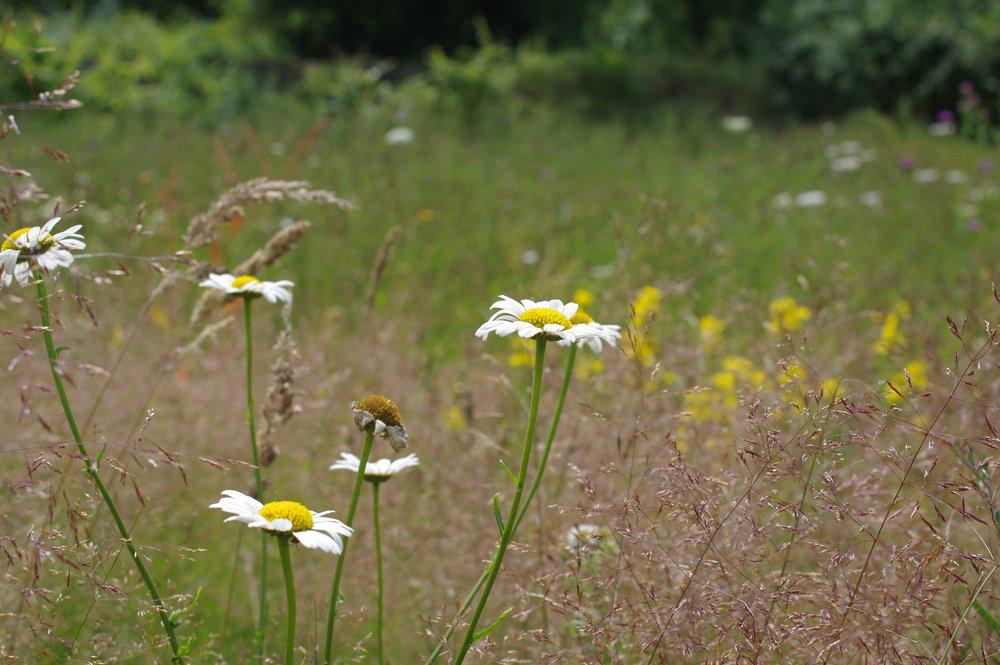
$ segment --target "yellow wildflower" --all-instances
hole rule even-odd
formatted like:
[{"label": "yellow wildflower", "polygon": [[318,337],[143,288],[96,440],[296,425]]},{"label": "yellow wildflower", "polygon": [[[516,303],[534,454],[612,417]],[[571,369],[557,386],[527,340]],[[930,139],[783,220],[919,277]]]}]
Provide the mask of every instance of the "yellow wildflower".
[{"label": "yellow wildflower", "polygon": [[888,401],[894,405],[904,400],[896,391],[906,395],[910,389],[907,383],[907,373],[909,377],[909,383],[914,390],[922,390],[928,386],[928,365],[919,359],[906,364],[903,369],[893,374],[889,381],[896,389],[895,391],[886,384],[884,394]]},{"label": "yellow wildflower", "polygon": [[879,338],[874,345],[875,352],[881,355],[886,355],[906,348],[906,338],[900,330],[900,322],[908,319],[911,312],[910,306],[906,301],[900,300],[895,303],[893,310],[886,314],[882,322]]},{"label": "yellow wildflower", "polygon": [[811,318],[812,313],[807,307],[800,305],[790,295],[773,300],[769,306],[770,320],[767,325],[768,330],[778,335],[788,332],[794,332],[802,329],[805,322]]},{"label": "yellow wildflower", "polygon": [[828,378],[823,382],[821,387],[822,391],[822,400],[825,402],[830,403],[842,394],[841,379],[835,378]]},{"label": "yellow wildflower", "polygon": [[594,294],[590,291],[584,288],[581,288],[576,291],[573,296],[572,301],[577,303],[581,309],[587,309],[594,303]]},{"label": "yellow wildflower", "polygon": [[698,322],[699,326],[700,343],[705,351],[710,351],[719,346],[722,340],[722,334],[726,327],[725,322],[712,315],[706,315],[699,318]]},{"label": "yellow wildflower", "polygon": [[508,365],[513,368],[528,367],[533,367],[534,363],[534,351],[535,345],[532,340],[517,337],[513,343],[513,350],[511,354],[508,358]]},{"label": "yellow wildflower", "polygon": [[444,427],[448,430],[456,432],[464,431],[468,426],[467,418],[462,408],[456,405],[451,405],[445,412],[443,420]]},{"label": "yellow wildflower", "polygon": [[662,298],[662,293],[657,287],[649,285],[642,288],[637,295],[633,305],[635,316],[636,324],[641,325],[645,323],[654,315],[660,313],[660,306]]},{"label": "yellow wildflower", "polygon": [[742,383],[756,390],[764,389],[766,382],[766,375],[763,370],[755,368],[752,362],[744,357],[732,355],[723,359],[723,368],[727,371],[734,373]]}]

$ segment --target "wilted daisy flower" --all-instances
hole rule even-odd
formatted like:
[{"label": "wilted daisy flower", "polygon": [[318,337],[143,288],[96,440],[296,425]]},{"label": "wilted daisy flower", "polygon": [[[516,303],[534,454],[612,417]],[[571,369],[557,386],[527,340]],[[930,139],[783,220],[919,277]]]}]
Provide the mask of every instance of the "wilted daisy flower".
[{"label": "wilted daisy flower", "polygon": [[402,450],[408,445],[406,432],[402,424],[402,416],[396,404],[389,398],[382,395],[374,394],[355,402],[351,405],[357,427],[362,431],[366,431],[374,424],[373,434],[388,440],[394,451]]},{"label": "wilted daisy flower", "polygon": [[548,341],[553,341],[565,347],[580,341],[587,341],[599,335],[597,329],[587,324],[575,324],[571,319],[577,314],[578,305],[572,302],[564,304],[561,300],[534,301],[527,299],[518,301],[502,294],[499,300],[490,307],[496,311],[474,334],[485,341],[492,332],[502,337],[516,332],[521,338],[533,338],[543,337]]},{"label": "wilted daisy flower", "polygon": [[251,528],[258,528],[275,536],[292,537],[306,547],[338,555],[343,551],[344,543],[342,538],[353,535],[353,529],[340,521],[327,516],[334,511],[313,512],[298,502],[290,501],[272,501],[265,504],[249,496],[234,490],[224,490],[220,500],[208,507],[219,509],[232,515],[225,522],[236,521],[244,523]]},{"label": "wilted daisy flower", "polygon": [[[368,461],[365,467],[364,478],[370,482],[381,482],[400,472],[405,469],[419,465],[419,459],[414,453],[395,460],[385,458],[375,461]],[[341,459],[330,466],[330,470],[346,470],[357,474],[360,464],[360,459],[356,456],[346,452],[341,454]]]},{"label": "wilted daisy flower", "polygon": [[289,302],[293,299],[290,289],[293,285],[292,281],[284,280],[276,282],[264,281],[249,275],[235,276],[229,273],[219,274],[213,273],[205,280],[200,283],[201,287],[214,289],[235,297],[239,296],[251,298],[262,296],[273,304],[278,301]]},{"label": "wilted daisy flower", "polygon": [[602,351],[604,342],[613,348],[617,347],[617,342],[621,339],[620,326],[603,324],[597,322],[588,314],[582,310],[578,309],[576,313],[570,319],[574,326],[582,325],[587,326],[593,329],[594,335],[588,339],[580,339],[578,344],[582,345],[586,344],[593,352],[598,353]]},{"label": "wilted daisy flower", "polygon": [[82,225],[76,225],[53,235],[52,231],[61,218],[56,216],[42,226],[21,228],[8,235],[0,247],[0,266],[3,270],[2,283],[7,287],[15,278],[22,287],[29,282],[32,271],[37,268],[47,271],[70,266],[75,260],[70,250],[80,250],[86,248],[82,236],[78,232]]}]

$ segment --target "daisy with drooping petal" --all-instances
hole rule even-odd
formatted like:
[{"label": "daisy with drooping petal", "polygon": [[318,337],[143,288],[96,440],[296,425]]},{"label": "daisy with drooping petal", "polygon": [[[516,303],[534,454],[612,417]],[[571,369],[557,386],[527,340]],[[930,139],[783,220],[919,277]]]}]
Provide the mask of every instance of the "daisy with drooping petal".
[{"label": "daisy with drooping petal", "polygon": [[405,429],[402,425],[402,416],[396,404],[389,398],[382,395],[373,394],[351,404],[356,425],[360,431],[366,431],[374,424],[373,433],[381,438],[387,439],[395,452],[407,447],[407,437]]},{"label": "daisy with drooping petal", "polygon": [[527,299],[518,301],[502,294],[499,300],[490,307],[496,311],[475,333],[476,337],[486,340],[491,333],[504,337],[516,332],[521,338],[544,339],[566,347],[580,340],[588,340],[598,334],[594,328],[581,324],[575,324],[571,321],[579,309],[577,304],[572,302],[564,303],[560,300],[535,301]]},{"label": "daisy with drooping petal", "polygon": [[585,344],[595,353],[600,353],[605,343],[614,348],[616,347],[618,342],[621,338],[620,326],[616,325],[604,324],[597,322],[588,314],[582,310],[578,310],[571,318],[571,322],[576,326],[581,325],[588,326],[593,329],[594,333],[592,337],[582,339],[577,343],[581,346]]},{"label": "daisy with drooping petal", "polygon": [[54,217],[42,226],[21,228],[8,235],[0,247],[0,266],[3,270],[2,282],[5,287],[15,280],[23,286],[29,282],[33,270],[37,268],[46,271],[53,271],[59,268],[69,266],[75,261],[71,250],[81,250],[86,247],[83,236],[78,233],[82,225],[76,225],[57,233],[51,233],[62,218]]},{"label": "daisy with drooping petal", "polygon": [[342,522],[329,516],[333,511],[313,512],[297,501],[272,501],[265,504],[236,490],[224,490],[220,500],[208,507],[219,509],[232,515],[225,522],[236,521],[241,522],[252,528],[258,528],[271,535],[291,537],[307,548],[320,550],[335,555],[340,555],[344,547],[343,538],[353,535],[353,529]]},{"label": "daisy with drooping petal", "polygon": [[281,280],[276,282],[264,281],[250,275],[235,276],[228,273],[218,274],[214,273],[200,283],[200,287],[211,288],[231,296],[253,298],[262,296],[271,303],[282,302],[290,302],[292,298],[291,287],[295,286],[290,280]]},{"label": "daisy with drooping petal", "polygon": [[[394,460],[386,458],[375,461],[370,461],[365,465],[364,480],[375,483],[384,481],[405,469],[419,465],[419,459],[414,453]],[[346,452],[341,454],[341,459],[330,466],[330,470],[345,470],[357,473],[360,466],[360,459],[356,456]]]},{"label": "daisy with drooping petal", "polygon": [[[373,485],[373,523],[375,538],[377,573],[377,597],[376,636],[378,663],[383,663],[383,580],[379,500],[380,484],[405,469],[419,465],[417,455],[411,454],[395,460],[383,459],[367,463],[364,468],[363,478]],[[341,452],[341,459],[330,466],[330,470],[346,470],[358,474],[362,462],[356,455]]]}]

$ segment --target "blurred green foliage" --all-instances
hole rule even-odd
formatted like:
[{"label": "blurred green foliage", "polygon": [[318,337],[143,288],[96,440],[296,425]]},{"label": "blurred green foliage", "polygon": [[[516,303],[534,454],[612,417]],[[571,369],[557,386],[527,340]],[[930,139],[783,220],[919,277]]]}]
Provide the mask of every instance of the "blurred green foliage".
[{"label": "blurred green foliage", "polygon": [[[375,13],[379,6],[329,5],[301,0],[280,4],[254,0],[220,4],[182,3],[170,10],[159,2],[140,4],[151,13],[121,8],[137,3],[87,3],[45,15],[26,8],[3,27],[3,55],[24,66],[0,72],[0,97],[12,98],[57,85],[76,67],[86,72],[79,95],[93,107],[112,110],[163,111],[212,121],[248,112],[274,91],[334,113],[386,98],[405,106],[429,103],[461,108],[469,118],[500,104],[516,109],[525,100],[567,101],[591,112],[641,112],[664,100],[695,99],[729,110],[781,117],[823,117],[862,107],[929,117],[960,105],[959,87],[967,80],[995,122],[1000,98],[1000,4],[978,0],[772,0],[701,2],[677,0],[618,0],[578,3],[561,23],[551,16],[561,11],[557,0],[538,4],[539,17],[527,17],[516,2],[505,10],[482,11],[457,3],[442,2],[440,18],[458,27],[438,34],[419,21],[407,23],[404,9]],[[41,8],[64,5],[54,0]]]}]

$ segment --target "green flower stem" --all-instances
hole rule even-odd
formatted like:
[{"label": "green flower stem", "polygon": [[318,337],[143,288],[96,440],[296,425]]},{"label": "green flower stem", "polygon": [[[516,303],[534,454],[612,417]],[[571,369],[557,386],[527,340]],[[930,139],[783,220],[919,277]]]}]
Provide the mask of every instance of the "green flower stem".
[{"label": "green flower stem", "polygon": [[[557,431],[571,379],[578,347],[574,345],[570,349],[567,356],[566,368],[556,409],[536,475],[514,526],[515,535],[540,485]],[[458,623],[468,610],[486,581],[491,567],[487,567],[483,572],[471,591],[465,599],[459,611],[442,636],[428,658],[428,664],[434,662],[440,655]]]},{"label": "green flower stem", "polygon": [[377,614],[376,627],[377,655],[379,665],[384,662],[383,653],[383,572],[379,514],[379,495],[380,483],[376,482],[373,486],[373,514],[377,572]]},{"label": "green flower stem", "polygon": [[57,351],[53,341],[47,291],[42,275],[35,273],[44,342],[53,379],[64,413],[79,452],[83,459],[86,473],[91,477],[110,513],[156,608],[161,623],[169,641],[172,653],[172,663],[183,663],[178,642],[173,624],[153,580],[139,554],[131,536],[111,495],[99,474],[89,455],[76,422],[57,364]]},{"label": "green flower stem", "polygon": [[[253,384],[253,353],[252,298],[243,296],[246,344],[246,399],[247,409],[246,413],[254,468],[256,497],[258,501],[265,502],[264,491],[256,434],[255,411]],[[267,547],[268,535],[261,530],[261,551],[258,593],[258,607],[259,611],[256,638],[260,662],[264,662],[265,640],[267,614],[266,601],[267,559]]]},{"label": "green flower stem", "polygon": [[462,646],[453,663],[457,665],[463,662],[474,640],[476,629],[499,573],[505,553],[514,533],[528,470],[534,439],[541,388],[546,342],[545,337],[540,337],[536,340],[535,361],[528,425],[522,452],[515,491],[497,550],[493,559],[485,585],[467,630]]},{"label": "green flower stem", "polygon": [[[337,561],[329,602],[326,635],[324,661],[327,665],[331,663],[334,624],[339,606],[339,588],[349,541],[345,539],[343,549]],[[352,526],[358,503],[364,478],[364,474],[371,451],[374,437],[374,424],[367,429],[358,471],[356,475],[351,500],[345,522],[346,526]]]},{"label": "green flower stem", "polygon": [[289,543],[291,536],[279,536],[278,545],[284,578],[286,594],[286,632],[284,656],[284,665],[292,665],[294,656],[293,656],[295,640],[296,610],[296,596],[289,550]]}]

